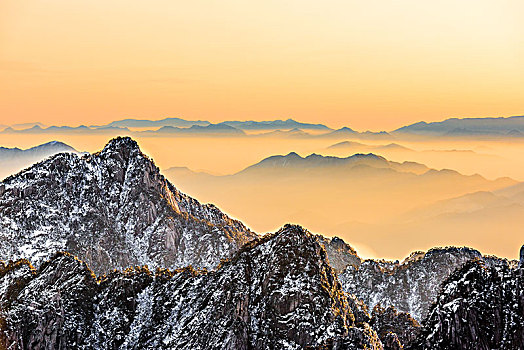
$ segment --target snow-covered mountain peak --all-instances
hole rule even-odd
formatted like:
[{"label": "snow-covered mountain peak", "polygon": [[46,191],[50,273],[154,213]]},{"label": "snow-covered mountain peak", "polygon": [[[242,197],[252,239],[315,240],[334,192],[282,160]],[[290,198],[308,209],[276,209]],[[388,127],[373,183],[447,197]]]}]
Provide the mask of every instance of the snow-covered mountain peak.
[{"label": "snow-covered mountain peak", "polygon": [[58,250],[71,252],[87,262],[97,273],[138,264],[176,268],[192,264],[198,267],[215,268],[221,258],[228,256],[256,236],[240,222],[229,217],[213,205],[203,205],[196,200],[180,192],[162,176],[153,161],[143,154],[135,140],[127,137],[120,137],[110,141],[100,152],[80,157],[76,154],[60,153],[0,182],[0,239],[8,243],[0,246],[0,254],[3,259],[27,258],[37,265]]}]

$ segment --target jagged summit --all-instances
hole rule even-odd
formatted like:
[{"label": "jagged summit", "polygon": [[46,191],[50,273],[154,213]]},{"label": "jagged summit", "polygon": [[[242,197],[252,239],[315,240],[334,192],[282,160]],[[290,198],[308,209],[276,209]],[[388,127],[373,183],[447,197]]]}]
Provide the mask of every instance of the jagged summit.
[{"label": "jagged summit", "polygon": [[162,176],[152,160],[142,153],[136,141],[128,137],[119,137],[112,140],[99,152],[81,157],[75,154],[61,153],[34,165],[0,183],[0,238],[7,243],[0,246],[0,255],[4,259],[27,258],[37,264],[59,249],[69,251],[86,261],[98,272],[139,264],[176,268],[191,264],[199,267],[214,268],[222,257],[227,257],[242,245],[256,236],[240,222],[230,218],[213,205],[202,205],[196,200],[180,192]]},{"label": "jagged summit", "polygon": [[110,140],[104,147],[100,153],[109,153],[113,152],[130,154],[133,153],[138,153],[142,154],[142,153],[138,144],[135,140],[128,136],[123,137],[119,136]]}]

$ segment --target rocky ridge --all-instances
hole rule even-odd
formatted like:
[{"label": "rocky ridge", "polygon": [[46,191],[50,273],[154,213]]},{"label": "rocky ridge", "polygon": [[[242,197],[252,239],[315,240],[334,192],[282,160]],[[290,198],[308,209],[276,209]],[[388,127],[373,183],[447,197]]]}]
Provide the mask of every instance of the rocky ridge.
[{"label": "rocky ridge", "polygon": [[224,260],[216,271],[207,272],[186,268],[174,271],[159,269],[154,274],[145,268],[134,268],[121,272],[113,272],[97,279],[86,264],[66,253],[58,253],[35,270],[26,260],[0,267],[1,343],[5,348],[21,348],[136,349],[140,348],[169,349],[294,349],[331,346],[347,349],[384,349],[383,343],[370,324],[375,322],[384,334],[391,334],[392,327],[385,321],[377,321],[378,316],[369,317],[363,305],[343,292],[334,271],[329,265],[325,249],[317,237],[297,226],[288,225],[276,233],[253,241],[245,246],[229,260]]}]

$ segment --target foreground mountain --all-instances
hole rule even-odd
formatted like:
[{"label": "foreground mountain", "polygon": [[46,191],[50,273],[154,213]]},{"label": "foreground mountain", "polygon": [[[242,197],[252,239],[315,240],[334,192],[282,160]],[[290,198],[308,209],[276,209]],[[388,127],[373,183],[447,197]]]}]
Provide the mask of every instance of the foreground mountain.
[{"label": "foreground mountain", "polygon": [[442,288],[437,300],[424,323],[424,327],[418,339],[408,349],[470,349],[487,350],[494,349],[515,350],[524,348],[524,268],[511,268],[506,265],[497,264],[493,265],[484,264],[480,261],[476,260],[468,263],[461,269],[455,272],[445,283]]},{"label": "foreground mountain", "polygon": [[53,141],[26,149],[0,147],[0,179],[19,171],[24,168],[55,154],[65,152],[79,153],[74,148],[64,143],[57,141]]},{"label": "foreground mountain", "polygon": [[153,162],[141,152],[136,142],[129,138],[117,138],[110,141],[100,153],[82,156],[76,154],[60,153],[0,182],[0,239],[3,243],[0,247],[0,255],[4,260],[26,258],[37,264],[49,258],[55,251],[62,250],[73,253],[89,264],[96,273],[139,264],[176,268],[192,264],[200,268],[215,268],[221,258],[229,256],[245,243],[254,238],[254,234],[241,223],[230,218],[213,205],[202,205],[194,199],[180,192],[160,174]]},{"label": "foreground mountain", "polygon": [[288,225],[276,233],[251,242],[213,272],[200,272],[187,268],[171,272],[160,269],[154,275],[144,268],[130,269],[123,272],[114,272],[97,280],[85,264],[65,253],[58,253],[36,271],[23,261],[0,267],[1,338],[0,344],[7,348],[31,349],[37,348],[120,349],[298,349],[306,347],[356,349],[383,349],[383,343],[370,324],[374,324],[384,336],[384,342],[393,345],[390,349],[399,349],[400,339],[411,339],[417,335],[418,325],[406,316],[390,310],[376,310],[371,317],[364,307],[343,292],[334,272],[328,263],[326,252],[317,237],[299,227]]}]

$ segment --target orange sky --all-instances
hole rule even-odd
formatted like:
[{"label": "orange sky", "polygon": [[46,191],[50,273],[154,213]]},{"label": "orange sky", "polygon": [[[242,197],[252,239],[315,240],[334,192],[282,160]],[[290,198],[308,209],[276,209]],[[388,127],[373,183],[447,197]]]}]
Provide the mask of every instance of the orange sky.
[{"label": "orange sky", "polygon": [[301,121],[322,122],[334,127],[345,125],[358,129],[389,129],[420,120],[440,120],[451,117],[524,115],[524,2],[520,0],[358,1],[347,0],[181,1],[169,0],[139,1],[1,0],[0,5],[0,124],[40,121],[49,124],[98,124],[125,117],[158,118],[173,116],[214,121],[229,119],[271,119],[292,117]]}]

